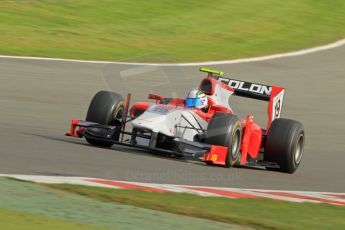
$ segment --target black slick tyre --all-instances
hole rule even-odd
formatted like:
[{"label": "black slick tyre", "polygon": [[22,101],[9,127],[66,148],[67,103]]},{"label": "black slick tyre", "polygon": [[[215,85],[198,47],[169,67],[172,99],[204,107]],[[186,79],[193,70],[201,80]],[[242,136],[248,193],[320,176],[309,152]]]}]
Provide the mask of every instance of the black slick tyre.
[{"label": "black slick tyre", "polygon": [[[110,125],[114,125],[118,124],[118,122],[122,120],[122,115],[124,111],[124,100],[121,95],[114,92],[106,91],[99,91],[93,98],[89,106],[86,118],[86,121],[94,122],[99,124]],[[97,146],[102,147],[109,148],[114,144],[107,141],[98,140],[90,138],[85,137],[88,143]]]},{"label": "black slick tyre", "polygon": [[278,164],[281,172],[294,173],[297,169],[301,162],[302,158],[305,139],[305,133],[304,129],[303,124],[297,121],[283,118],[278,118],[273,121],[269,129],[264,150],[264,157],[265,161],[274,162]]}]

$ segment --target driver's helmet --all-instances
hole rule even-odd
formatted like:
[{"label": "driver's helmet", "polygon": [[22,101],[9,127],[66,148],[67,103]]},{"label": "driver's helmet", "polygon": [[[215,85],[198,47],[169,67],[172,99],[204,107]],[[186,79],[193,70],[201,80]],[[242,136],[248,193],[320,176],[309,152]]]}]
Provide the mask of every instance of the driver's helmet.
[{"label": "driver's helmet", "polygon": [[187,107],[192,108],[207,109],[208,107],[208,100],[206,96],[203,92],[202,92],[198,90],[194,89],[189,92],[185,101],[186,108]]}]

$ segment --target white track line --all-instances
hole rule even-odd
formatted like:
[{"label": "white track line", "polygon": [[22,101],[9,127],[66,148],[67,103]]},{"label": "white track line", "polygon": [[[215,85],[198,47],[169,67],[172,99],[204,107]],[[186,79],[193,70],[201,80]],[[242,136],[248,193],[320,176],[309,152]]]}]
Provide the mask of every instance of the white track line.
[{"label": "white track line", "polygon": [[107,61],[85,60],[72,59],[54,58],[37,57],[23,56],[14,56],[0,55],[0,58],[11,59],[39,60],[48,61],[54,61],[73,62],[82,63],[105,64],[109,64],[132,65],[155,66],[208,66],[212,65],[233,64],[253,62],[256,62],[274,59],[280,58],[297,56],[304,55],[312,53],[331,49],[339,47],[345,45],[345,38],[333,43],[321,46],[295,51],[285,53],[269,55],[260,57],[246,58],[232,60],[214,61],[203,62],[185,63],[151,63],[129,62],[117,62]]},{"label": "white track line", "polygon": [[[89,186],[101,187],[116,188],[121,188],[115,186],[107,185],[91,182],[86,181],[84,177],[70,177],[58,176],[54,176],[28,175],[18,175],[4,174],[0,174],[0,177],[4,177],[15,178],[21,180],[30,181],[38,183],[55,184],[71,184]],[[90,179],[95,179],[93,178],[87,178]]]}]

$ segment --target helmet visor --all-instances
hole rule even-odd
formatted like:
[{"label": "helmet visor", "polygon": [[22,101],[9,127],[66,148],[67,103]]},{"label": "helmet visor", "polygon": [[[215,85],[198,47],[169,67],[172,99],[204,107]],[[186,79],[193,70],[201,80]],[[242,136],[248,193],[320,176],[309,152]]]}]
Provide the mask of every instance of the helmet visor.
[{"label": "helmet visor", "polygon": [[187,107],[196,107],[202,105],[202,99],[200,98],[187,98],[185,101],[186,108]]}]

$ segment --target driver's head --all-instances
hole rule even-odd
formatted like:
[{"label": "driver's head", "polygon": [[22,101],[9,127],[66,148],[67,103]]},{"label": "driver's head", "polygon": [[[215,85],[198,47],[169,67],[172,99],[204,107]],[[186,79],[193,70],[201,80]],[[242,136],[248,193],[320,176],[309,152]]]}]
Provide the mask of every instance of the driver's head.
[{"label": "driver's head", "polygon": [[194,89],[189,92],[185,101],[186,108],[187,107],[192,108],[196,108],[203,109],[201,110],[207,109],[208,105],[208,100],[205,94],[202,92],[198,90]]}]

